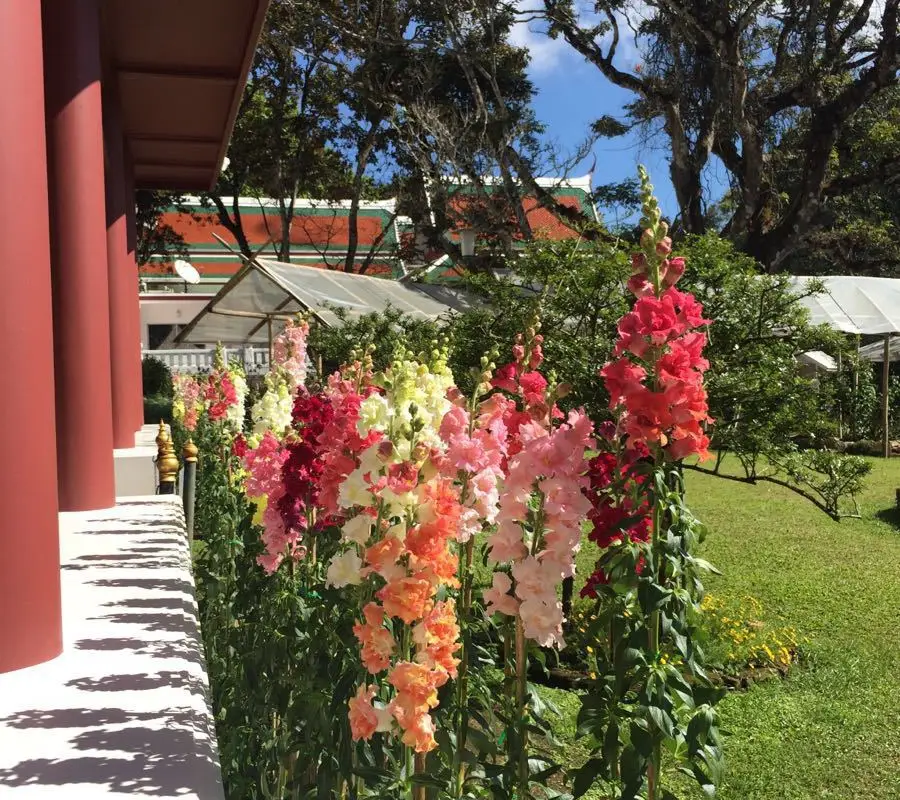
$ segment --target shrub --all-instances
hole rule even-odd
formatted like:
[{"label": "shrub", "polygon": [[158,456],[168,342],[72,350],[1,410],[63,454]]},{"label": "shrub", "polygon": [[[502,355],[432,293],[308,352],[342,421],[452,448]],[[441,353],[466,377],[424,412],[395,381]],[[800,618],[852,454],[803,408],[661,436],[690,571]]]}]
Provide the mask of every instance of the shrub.
[{"label": "shrub", "polygon": [[144,397],[158,396],[172,398],[172,378],[171,371],[167,365],[158,358],[151,356],[145,356],[142,361],[142,380]]},{"label": "shrub", "polygon": [[855,498],[863,489],[863,479],[872,471],[872,464],[861,457],[828,451],[806,450],[786,456],[778,465],[788,476],[798,492],[805,496],[835,519],[848,515],[842,507],[842,500],[849,498],[853,505],[853,515],[860,515]]},{"label": "shrub", "polygon": [[822,383],[833,393],[835,400],[835,407],[833,411],[835,418],[843,417],[843,439],[847,441],[859,441],[875,438],[875,432],[878,426],[879,400],[879,391],[876,385],[875,370],[871,363],[857,360],[854,353],[844,357],[840,372],[829,374],[822,379]]},{"label": "shrub", "polygon": [[172,401],[171,397],[164,396],[158,394],[151,396],[145,396],[143,401],[144,413],[144,424],[157,424],[161,420],[171,424],[172,420]]}]

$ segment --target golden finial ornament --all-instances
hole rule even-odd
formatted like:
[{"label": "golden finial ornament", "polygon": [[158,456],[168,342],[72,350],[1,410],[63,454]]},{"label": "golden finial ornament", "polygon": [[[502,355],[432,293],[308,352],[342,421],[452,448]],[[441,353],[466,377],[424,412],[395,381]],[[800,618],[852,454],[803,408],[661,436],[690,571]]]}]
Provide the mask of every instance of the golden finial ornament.
[{"label": "golden finial ornament", "polygon": [[165,422],[161,418],[159,425],[158,433],[155,439],[158,451],[158,455],[162,455],[163,444],[170,439],[169,433]]},{"label": "golden finial ornament", "polygon": [[160,494],[169,494],[174,493],[174,488],[180,467],[179,462],[174,450],[174,445],[168,436],[160,442],[158,441],[158,455],[156,460],[156,464],[159,477]]},{"label": "golden finial ornament", "polygon": [[196,463],[198,459],[199,450],[198,448],[191,438],[189,438],[182,448],[182,458],[185,463]]}]

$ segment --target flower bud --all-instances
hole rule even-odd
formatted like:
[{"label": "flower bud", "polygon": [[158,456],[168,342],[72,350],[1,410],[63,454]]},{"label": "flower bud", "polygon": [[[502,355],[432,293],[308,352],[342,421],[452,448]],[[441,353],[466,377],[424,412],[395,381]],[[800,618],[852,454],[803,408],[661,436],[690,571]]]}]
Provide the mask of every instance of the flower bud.
[{"label": "flower bud", "polygon": [[645,254],[639,252],[632,254],[631,259],[633,273],[638,274],[647,273],[647,260]]},{"label": "flower bud", "polygon": [[419,464],[423,463],[430,454],[430,450],[428,446],[421,442],[416,444],[411,453],[411,459],[414,463]]},{"label": "flower bud", "polygon": [[378,446],[378,455],[380,460],[386,462],[391,459],[394,449],[393,443],[389,440],[382,440]]},{"label": "flower bud", "polygon": [[675,285],[683,275],[685,270],[685,259],[682,257],[677,257],[668,260],[666,263],[666,271],[663,281],[663,285],[668,288]]}]

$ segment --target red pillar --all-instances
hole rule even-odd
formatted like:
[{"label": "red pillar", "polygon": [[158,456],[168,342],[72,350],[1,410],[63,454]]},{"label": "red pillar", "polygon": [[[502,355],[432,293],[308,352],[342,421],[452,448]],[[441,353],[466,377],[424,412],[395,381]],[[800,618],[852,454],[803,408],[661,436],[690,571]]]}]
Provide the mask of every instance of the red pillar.
[{"label": "red pillar", "polygon": [[[140,429],[144,423],[143,389],[142,382],[142,366],[140,306],[139,281],[131,300],[129,308],[129,325],[132,332],[132,338],[137,349],[137,379],[133,387],[133,396],[134,412],[137,423],[136,430]],[[125,172],[127,255],[129,266],[137,281],[138,275],[137,258],[136,251],[137,243],[135,193],[133,166],[126,152],[124,166]]]},{"label": "red pillar", "polygon": [[0,340],[4,344],[4,385],[0,395],[0,415],[4,455],[0,463],[0,673],[33,665],[57,656],[62,650],[60,600],[51,290],[40,0],[0,1],[0,73],[9,77],[0,93],[0,295]]},{"label": "red pillar", "polygon": [[135,433],[141,425],[134,400],[135,388],[141,386],[140,355],[140,340],[136,338],[132,318],[137,309],[138,278],[134,259],[129,259],[127,235],[126,190],[123,133],[116,96],[110,91],[104,91],[104,135],[106,146],[106,237],[109,287],[112,418],[113,422],[113,445],[117,448],[129,448],[135,446]]},{"label": "red pillar", "polygon": [[109,326],[109,304],[107,271],[99,16],[96,0],[43,0],[43,47],[48,56],[45,73],[53,291],[59,498],[62,511],[88,510],[113,506],[115,499],[113,456]]}]

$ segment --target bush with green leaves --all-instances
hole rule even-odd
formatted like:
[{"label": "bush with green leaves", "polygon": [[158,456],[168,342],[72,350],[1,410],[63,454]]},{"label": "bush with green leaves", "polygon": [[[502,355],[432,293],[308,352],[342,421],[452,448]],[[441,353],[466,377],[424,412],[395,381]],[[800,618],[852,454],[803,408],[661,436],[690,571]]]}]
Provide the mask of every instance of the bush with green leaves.
[{"label": "bush with green leaves", "polygon": [[842,422],[841,438],[847,441],[873,440],[876,436],[880,405],[874,365],[870,362],[859,360],[854,353],[845,354],[837,371],[824,376],[822,381],[833,395],[835,403],[833,410],[834,417]]},{"label": "bush with green leaves", "polygon": [[343,309],[334,309],[340,324],[329,327],[313,323],[310,330],[309,349],[321,362],[324,375],[330,375],[342,365],[351,361],[351,353],[371,345],[375,348],[372,354],[375,368],[382,371],[388,364],[399,345],[414,353],[431,350],[434,341],[440,337],[442,327],[440,323],[414,318],[390,307],[381,313],[364,315],[352,320]]},{"label": "bush with green leaves", "polygon": [[[686,238],[676,249],[691,264],[682,287],[696,295],[715,324],[710,326],[708,388],[711,413],[716,422],[711,432],[718,459],[707,472],[734,477],[723,465],[729,454],[738,461],[745,482],[773,479],[806,496],[817,496],[829,513],[837,516],[839,503],[820,497],[795,468],[799,445],[816,452],[826,448],[838,432],[840,390],[833,379],[815,380],[803,374],[795,354],[813,349],[841,355],[846,364],[852,359],[853,344],[839,333],[822,326],[812,326],[800,298],[823,290],[815,281],[798,294],[788,276],[762,274],[757,263],[714,234]],[[597,423],[609,418],[608,399],[596,372],[610,357],[618,320],[624,309],[622,285],[629,272],[624,245],[573,240],[531,242],[505,275],[481,274],[470,277],[467,288],[481,299],[481,304],[464,313],[450,315],[443,325],[417,321],[393,311],[364,317],[341,328],[316,331],[315,338],[328,363],[338,363],[362,342],[374,342],[384,354],[399,342],[414,351],[423,350],[441,332],[452,341],[451,366],[464,392],[471,388],[466,383],[486,352],[503,345],[541,310],[546,370],[572,387],[563,404],[569,407],[583,406]],[[872,405],[871,375],[861,366],[853,409],[854,425],[861,429]],[[842,473],[865,474],[862,465],[837,454],[802,457]],[[859,488],[857,478],[834,483],[852,493]],[[791,465],[793,478],[782,471]]]},{"label": "bush with green leaves", "polygon": [[144,397],[157,396],[172,398],[173,393],[172,376],[170,368],[161,359],[147,355],[142,360],[142,379],[143,393]]}]

